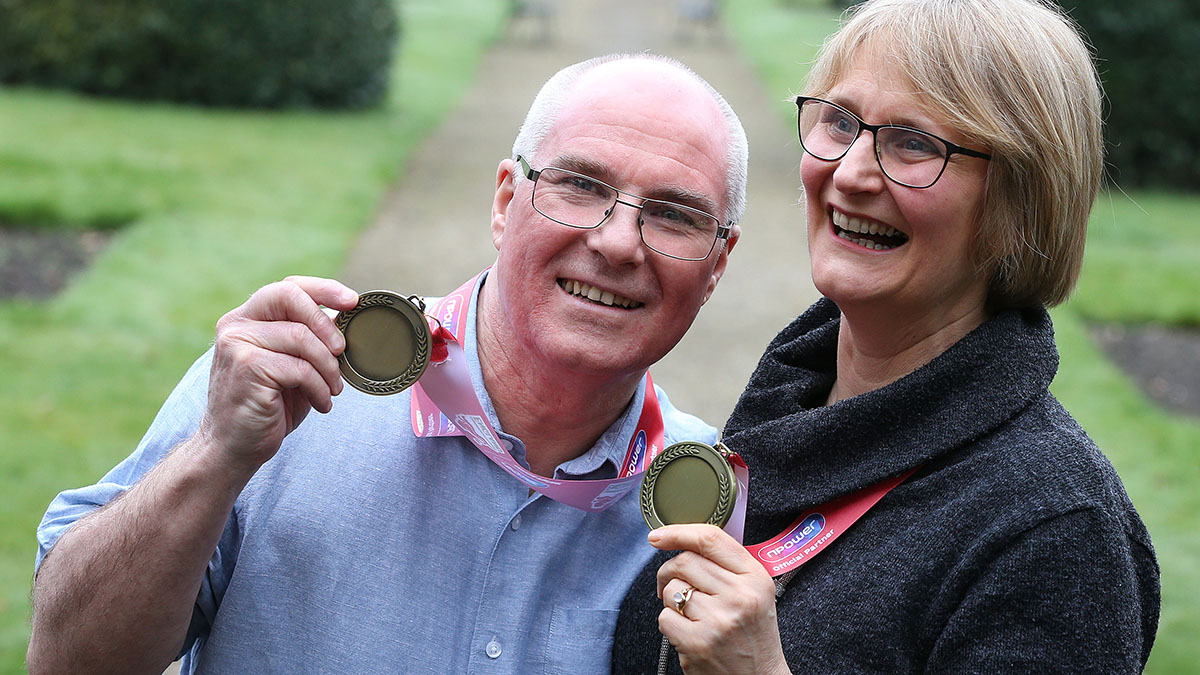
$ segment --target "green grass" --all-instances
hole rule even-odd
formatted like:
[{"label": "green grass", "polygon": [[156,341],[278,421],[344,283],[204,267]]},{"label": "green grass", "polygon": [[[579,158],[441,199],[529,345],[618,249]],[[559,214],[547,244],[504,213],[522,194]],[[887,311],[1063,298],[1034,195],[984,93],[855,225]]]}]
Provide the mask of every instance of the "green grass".
[{"label": "green grass", "polygon": [[[1102,195],[1092,215],[1083,273],[1073,301],[1053,312],[1062,363],[1053,390],[1112,460],[1153,537],[1162,571],[1163,603],[1158,637],[1146,671],[1152,673],[1193,673],[1200,658],[1193,636],[1200,634],[1200,489],[1200,463],[1194,458],[1200,445],[1200,421],[1160,411],[1096,348],[1087,333],[1087,321],[1146,322],[1200,326],[1200,195],[1141,192],[1127,195],[1117,190]],[[808,66],[826,34],[836,25],[837,12],[820,0],[757,0],[742,0],[726,5],[733,34],[772,92],[781,97],[801,89]]]},{"label": "green grass", "polygon": [[1084,272],[1071,306],[1091,319],[1126,322],[1155,322],[1200,327],[1200,229],[1200,195],[1139,192],[1128,196],[1116,190],[1101,195],[1094,210],[1090,225]]},{"label": "green grass", "polygon": [[471,80],[481,50],[498,34],[504,5],[487,0],[406,0],[401,7],[405,27],[389,102],[381,109],[353,113],[228,111],[83,98],[70,93],[0,88],[0,221],[36,226],[122,228],[93,266],[51,303],[0,302],[0,474],[5,480],[0,510],[0,673],[22,672],[28,632],[28,596],[34,549],[33,530],[50,499],[63,488],[91,483],[128,453],[189,361],[208,346],[215,321],[260,285],[291,273],[330,275],[338,270],[355,236],[369,220],[389,182],[398,175],[407,153],[445,114]]},{"label": "green grass", "polygon": [[1086,332],[1088,321],[1148,322],[1200,327],[1200,228],[1200,195],[1141,192],[1127,195],[1115,190],[1101,194],[1091,218],[1083,272],[1074,299],[1053,313],[1062,360],[1053,390],[1115,464],[1153,539],[1162,572],[1163,603],[1158,638],[1146,671],[1150,673],[1193,673],[1200,658],[1194,636],[1200,633],[1200,524],[1200,466],[1195,457],[1200,444],[1200,423],[1193,417],[1170,414],[1155,406],[1095,345]]},{"label": "green grass", "polygon": [[[726,15],[730,30],[741,49],[753,65],[774,97],[782,99],[789,94],[799,94],[810,65],[825,37],[837,27],[838,13],[824,0],[741,0],[727,4]],[[788,127],[795,126],[792,120]]]},{"label": "green grass", "polygon": [[1161,569],[1163,605],[1157,640],[1147,668],[1147,673],[1194,673],[1200,657],[1194,638],[1200,631],[1200,533],[1196,525],[1200,514],[1200,467],[1194,459],[1200,445],[1200,425],[1194,420],[1168,414],[1155,407],[1096,347],[1088,335],[1084,319],[1073,305],[1054,311],[1057,342],[1061,352],[1061,366],[1052,390],[1095,440],[1117,468],[1152,537]]}]

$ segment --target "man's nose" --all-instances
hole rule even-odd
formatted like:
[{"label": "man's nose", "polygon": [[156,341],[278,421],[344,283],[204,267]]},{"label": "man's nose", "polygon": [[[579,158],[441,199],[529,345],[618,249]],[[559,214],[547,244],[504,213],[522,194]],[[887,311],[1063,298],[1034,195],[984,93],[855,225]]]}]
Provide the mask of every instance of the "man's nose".
[{"label": "man's nose", "polygon": [[607,216],[601,224],[588,232],[586,241],[588,248],[602,255],[612,267],[627,264],[641,265],[645,260],[647,250],[642,241],[639,222],[641,211],[639,205],[619,199],[609,209]]},{"label": "man's nose", "polygon": [[875,152],[875,138],[868,130],[863,129],[842,158],[838,161],[838,165],[834,172],[834,185],[840,191],[847,194],[861,192],[877,192],[883,189],[885,178]]}]

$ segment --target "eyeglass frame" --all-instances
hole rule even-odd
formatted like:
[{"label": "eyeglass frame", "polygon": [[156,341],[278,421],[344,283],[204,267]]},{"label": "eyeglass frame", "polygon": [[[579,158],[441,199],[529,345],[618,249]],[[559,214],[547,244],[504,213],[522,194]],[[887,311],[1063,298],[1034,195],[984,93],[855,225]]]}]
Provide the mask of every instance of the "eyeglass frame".
[{"label": "eyeglass frame", "polygon": [[[670,201],[643,197],[627,191],[616,188],[603,181],[579,172],[552,166],[545,167],[536,171],[521,154],[513,159],[523,167],[522,174],[532,182],[530,199],[532,207],[542,216],[559,224],[576,229],[592,230],[598,228],[610,219],[617,203],[623,204],[638,211],[638,224],[639,238],[646,247],[657,254],[677,260],[698,262],[707,260],[715,249],[716,242],[730,236],[734,222],[722,223],[721,219],[700,209]],[[533,200],[537,180],[543,172],[548,169],[580,177],[614,191],[618,196],[614,198],[613,206],[604,217],[594,225],[587,226],[568,223],[552,217],[541,211]],[[708,252],[702,257],[696,258],[678,256],[663,252],[646,242],[643,231],[644,220],[642,216],[642,209],[648,201],[665,204],[701,214],[717,223],[716,234]],[[640,205],[620,199],[620,194],[643,201]]]},{"label": "eyeglass frame", "polygon": [[[936,184],[944,172],[952,155],[957,154],[988,160],[992,160],[992,155],[962,146],[927,131],[906,125],[890,124],[873,125],[866,122],[856,114],[839,105],[818,97],[806,96],[796,96],[795,101],[797,108],[797,134],[804,152],[816,159],[829,162],[842,160],[864,131],[871,131],[873,138],[873,150],[879,167],[884,176],[898,185],[915,189],[927,189]],[[877,131],[887,128],[893,128],[922,134],[938,140],[946,146],[947,151],[943,159],[943,165],[931,182],[924,186],[906,183],[891,176],[883,165],[879,147]],[[802,105],[810,100],[830,106],[846,114],[858,123],[859,129],[854,138],[838,156],[831,158],[817,156],[804,145],[803,134],[800,127]]]}]

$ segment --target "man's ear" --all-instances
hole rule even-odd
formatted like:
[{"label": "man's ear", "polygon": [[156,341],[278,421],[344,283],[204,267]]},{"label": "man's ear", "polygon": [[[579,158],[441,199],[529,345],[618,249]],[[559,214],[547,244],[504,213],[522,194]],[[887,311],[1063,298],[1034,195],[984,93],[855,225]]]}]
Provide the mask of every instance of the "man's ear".
[{"label": "man's ear", "polygon": [[702,302],[706,303],[711,296],[715,289],[726,268],[729,256],[740,237],[741,230],[739,225],[735,224],[731,228],[730,234],[724,242],[720,249]]},{"label": "man's ear", "polygon": [[490,228],[495,249],[500,250],[502,238],[507,225],[508,209],[512,202],[515,191],[514,177],[516,169],[515,162],[510,159],[504,159],[499,163],[496,179],[496,189],[492,207]]}]

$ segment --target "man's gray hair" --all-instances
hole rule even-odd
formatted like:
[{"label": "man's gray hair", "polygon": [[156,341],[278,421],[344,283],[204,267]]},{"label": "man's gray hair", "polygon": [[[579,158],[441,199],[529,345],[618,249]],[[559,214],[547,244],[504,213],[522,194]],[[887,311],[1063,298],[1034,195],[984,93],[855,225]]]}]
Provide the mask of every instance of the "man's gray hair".
[{"label": "man's gray hair", "polygon": [[604,64],[625,60],[643,60],[661,63],[673,67],[703,87],[713,97],[725,119],[727,141],[726,162],[726,211],[723,218],[727,222],[739,222],[744,212],[748,165],[748,145],[744,129],[737,115],[722,96],[710,84],[681,62],[666,56],[648,53],[616,53],[590,59],[562,69],[549,79],[542,87],[535,98],[513,144],[513,157],[520,155],[531,160],[536,157],[541,144],[551,131],[568,100],[576,83],[585,73]]}]

